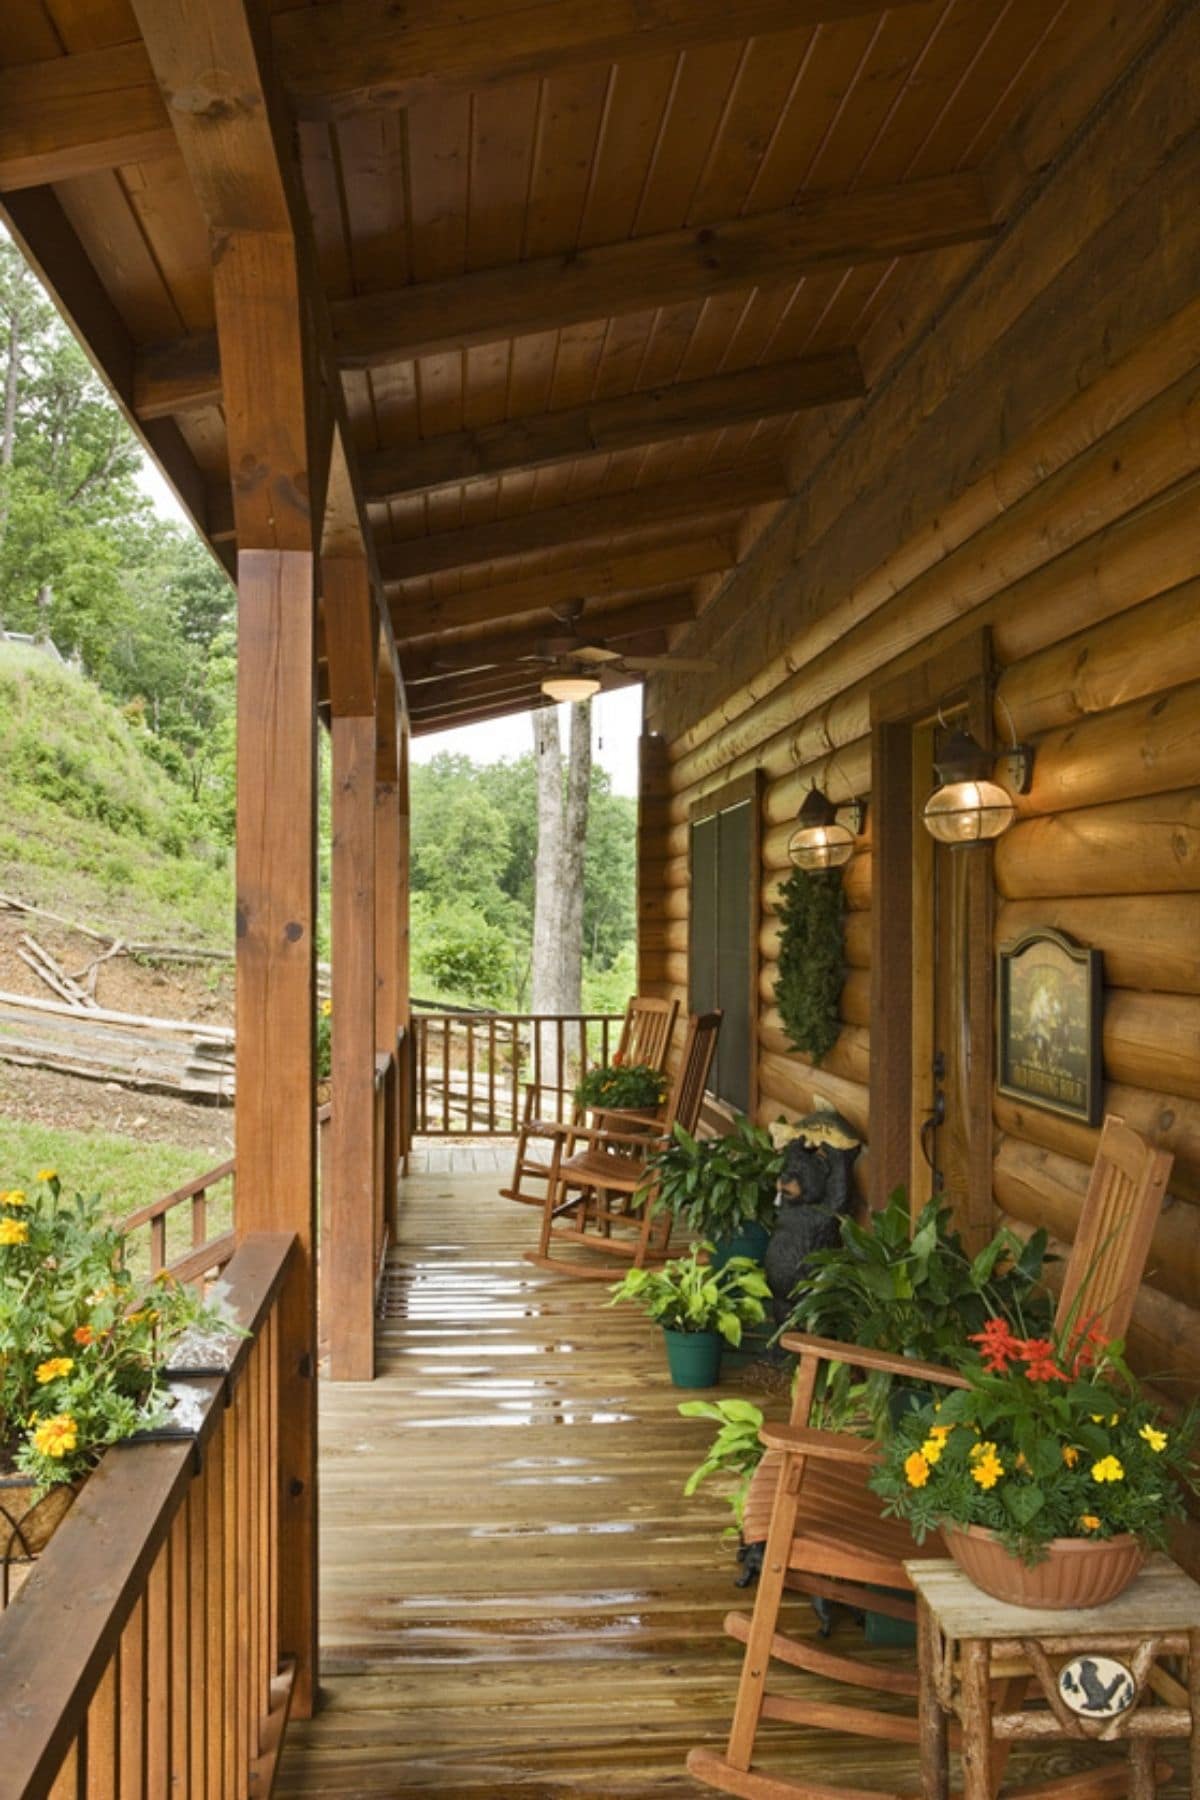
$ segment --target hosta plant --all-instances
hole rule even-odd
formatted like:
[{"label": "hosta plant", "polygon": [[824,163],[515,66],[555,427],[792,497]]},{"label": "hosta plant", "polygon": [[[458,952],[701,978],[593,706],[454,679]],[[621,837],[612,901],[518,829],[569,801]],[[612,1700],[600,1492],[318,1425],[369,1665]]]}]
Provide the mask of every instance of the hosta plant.
[{"label": "hosta plant", "polygon": [[629,1300],[642,1308],[651,1319],[668,1330],[687,1333],[716,1332],[734,1348],[740,1344],[744,1325],[760,1324],[766,1316],[764,1303],[771,1295],[760,1266],[747,1257],[732,1257],[718,1270],[700,1257],[702,1253],[711,1254],[712,1245],[694,1246],[690,1254],[655,1268],[634,1268],[611,1289],[613,1304]]},{"label": "hosta plant", "polygon": [[1150,1548],[1165,1548],[1169,1523],[1184,1516],[1183,1491],[1196,1485],[1192,1464],[1197,1432],[1196,1415],[1171,1423],[1146,1396],[1122,1359],[1119,1346],[1094,1329],[1020,1338],[1003,1317],[994,1316],[972,1338],[981,1354],[962,1363],[970,1385],[902,1418],[870,1480],[889,1513],[907,1519],[918,1544],[935,1525],[980,1526],[992,1532],[1011,1553],[1030,1565],[1043,1558],[1052,1539],[1105,1539],[1129,1532]]},{"label": "hosta plant", "polygon": [[665,1098],[667,1083],[663,1073],[643,1064],[626,1064],[615,1058],[611,1064],[596,1066],[584,1075],[575,1089],[575,1098],[579,1105],[594,1109],[644,1110],[659,1107]]},{"label": "hosta plant", "polygon": [[729,1134],[697,1139],[676,1123],[671,1140],[651,1161],[648,1174],[656,1184],[656,1207],[668,1209],[693,1238],[717,1240],[733,1236],[751,1222],[770,1227],[774,1218],[776,1189],[784,1153],[775,1149],[768,1132],[740,1115]]},{"label": "hosta plant", "polygon": [[698,1400],[679,1403],[678,1410],[682,1416],[715,1420],[718,1427],[704,1459],[689,1475],[682,1492],[690,1498],[703,1483],[715,1477],[733,1515],[730,1531],[741,1531],[746,1497],[753,1474],[765,1452],[759,1434],[765,1418],[761,1408],[747,1400],[737,1398],[715,1402]]},{"label": "hosta plant", "polygon": [[32,1188],[0,1190],[0,1473],[24,1473],[39,1489],[77,1480],[93,1467],[106,1447],[163,1421],[169,1403],[161,1372],[178,1340],[197,1327],[229,1331],[226,1322],[165,1273],[157,1278],[148,1293],[140,1291],[127,1267],[122,1232],[104,1219],[99,1198],[67,1197],[54,1170],[42,1170]]}]

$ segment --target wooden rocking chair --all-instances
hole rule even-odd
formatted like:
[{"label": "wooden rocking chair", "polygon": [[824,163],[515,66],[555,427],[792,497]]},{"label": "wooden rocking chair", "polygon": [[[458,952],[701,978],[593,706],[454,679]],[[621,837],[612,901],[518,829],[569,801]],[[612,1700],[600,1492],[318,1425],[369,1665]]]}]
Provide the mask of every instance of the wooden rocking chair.
[{"label": "wooden rocking chair", "polygon": [[[615,1256],[636,1267],[666,1258],[672,1223],[670,1213],[655,1214],[653,1178],[646,1175],[649,1158],[669,1142],[676,1122],[694,1132],[699,1117],[722,1018],[720,1011],[689,1017],[683,1050],[663,1115],[653,1133],[614,1129],[609,1122],[618,1116],[609,1112],[602,1127],[560,1127],[554,1136],[538,1251],[524,1254],[535,1265],[578,1278],[610,1281],[626,1272]],[[552,1254],[553,1244],[604,1252],[604,1264],[588,1267]]]},{"label": "wooden rocking chair", "polygon": [[[820,1364],[838,1360],[948,1386],[966,1386],[963,1378],[943,1367],[796,1333],[781,1340],[799,1359],[790,1424],[763,1428],[768,1453],[756,1471],[745,1512],[745,1540],[767,1539],[753,1616],[732,1612],[724,1622],[728,1633],[747,1646],[726,1753],[698,1747],[687,1758],[690,1774],[713,1788],[751,1800],[874,1800],[867,1790],[755,1770],[753,1763],[759,1720],[770,1719],[898,1742],[917,1743],[917,1717],[766,1692],[772,1659],[874,1693],[917,1695],[916,1672],[888,1669],[779,1632],[779,1611],[785,1588],[913,1620],[916,1607],[902,1595],[882,1595],[872,1589],[912,1590],[902,1564],[915,1553],[906,1522],[884,1517],[867,1480],[875,1459],[875,1446],[861,1438],[808,1427]],[[1173,1160],[1169,1153],[1152,1148],[1116,1117],[1105,1121],[1076,1236],[1065,1270],[1057,1312],[1058,1325],[1076,1324],[1073,1307],[1117,1338],[1127,1329]],[[1089,1771],[1087,1786],[1079,1775],[1041,1783],[1026,1793],[1049,1796],[1124,1794],[1128,1770]],[[928,1539],[924,1555],[946,1553]]]},{"label": "wooden rocking chair", "polygon": [[[525,1083],[523,1115],[517,1141],[513,1172],[509,1186],[501,1190],[501,1197],[533,1205],[543,1205],[550,1168],[550,1152],[540,1147],[561,1129],[557,1120],[546,1120],[544,1113],[561,1110],[563,1100],[570,1097],[570,1091],[544,1082]],[[644,1065],[659,1071],[664,1068],[678,1012],[678,1001],[636,996],[628,1002],[615,1055],[627,1066]],[[572,1101],[571,1126],[582,1126],[585,1122],[585,1111]],[[538,1146],[531,1150],[531,1139]]]}]

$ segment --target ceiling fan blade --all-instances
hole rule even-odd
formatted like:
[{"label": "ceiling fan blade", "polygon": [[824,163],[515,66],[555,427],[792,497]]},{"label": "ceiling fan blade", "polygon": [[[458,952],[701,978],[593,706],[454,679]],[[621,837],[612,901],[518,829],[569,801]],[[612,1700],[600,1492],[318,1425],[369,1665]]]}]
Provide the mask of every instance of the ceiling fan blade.
[{"label": "ceiling fan blade", "polygon": [[573,658],[591,664],[602,664],[621,660],[620,652],[611,648],[601,640],[579,642],[570,653]]},{"label": "ceiling fan blade", "polygon": [[669,654],[655,656],[628,656],[621,659],[624,666],[631,670],[651,672],[659,671],[680,672],[707,672],[719,666],[713,659],[677,657]]}]

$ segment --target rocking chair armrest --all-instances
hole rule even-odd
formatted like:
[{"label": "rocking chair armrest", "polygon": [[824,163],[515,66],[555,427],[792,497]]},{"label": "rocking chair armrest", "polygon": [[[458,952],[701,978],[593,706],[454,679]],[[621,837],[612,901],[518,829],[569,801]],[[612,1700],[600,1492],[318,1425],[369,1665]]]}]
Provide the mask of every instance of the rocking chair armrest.
[{"label": "rocking chair armrest", "polygon": [[621,1132],[580,1125],[554,1125],[546,1122],[546,1135],[569,1136],[578,1142],[584,1142],[593,1148],[618,1147],[630,1146],[644,1151],[666,1147],[669,1141],[662,1133],[632,1132]]},{"label": "rocking chair armrest", "polygon": [[829,1430],[768,1422],[759,1430],[760,1441],[770,1450],[808,1454],[818,1459],[846,1462],[865,1467],[873,1466],[879,1455],[879,1446],[871,1440]]},{"label": "rocking chair armrest", "polygon": [[837,1361],[872,1370],[877,1370],[949,1387],[966,1388],[970,1385],[967,1379],[947,1366],[913,1359],[900,1354],[822,1338],[799,1332],[788,1332],[780,1340],[782,1347],[800,1356],[811,1355],[825,1361]]}]

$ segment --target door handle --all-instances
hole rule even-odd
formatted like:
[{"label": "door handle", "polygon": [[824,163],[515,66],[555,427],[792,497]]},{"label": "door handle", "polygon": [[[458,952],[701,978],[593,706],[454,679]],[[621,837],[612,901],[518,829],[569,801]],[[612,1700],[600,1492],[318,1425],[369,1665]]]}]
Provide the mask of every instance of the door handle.
[{"label": "door handle", "polygon": [[935,1090],[933,1107],[923,1120],[920,1130],[920,1142],[922,1153],[930,1169],[936,1171],[932,1145],[933,1133],[944,1123],[946,1108],[944,1089]]}]

